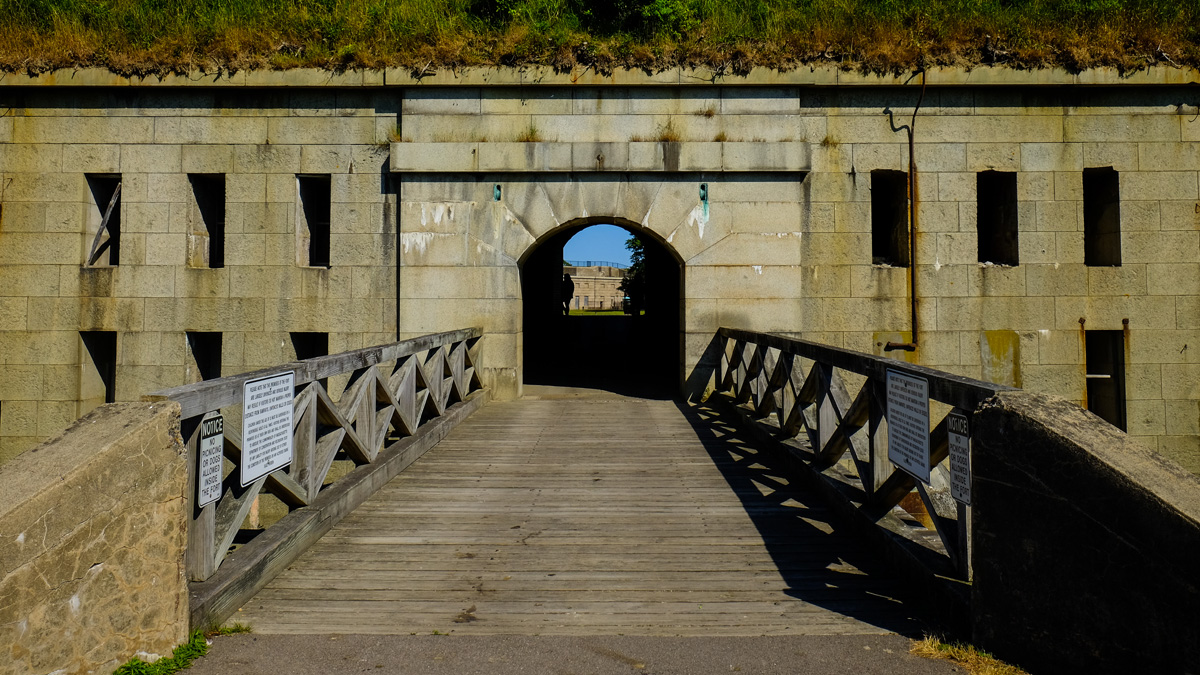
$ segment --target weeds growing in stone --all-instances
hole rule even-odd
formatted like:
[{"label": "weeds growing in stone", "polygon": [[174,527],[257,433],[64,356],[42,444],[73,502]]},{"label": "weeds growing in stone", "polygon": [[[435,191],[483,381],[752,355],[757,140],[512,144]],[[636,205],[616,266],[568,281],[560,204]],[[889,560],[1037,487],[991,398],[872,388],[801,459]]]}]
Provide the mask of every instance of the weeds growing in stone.
[{"label": "weeds growing in stone", "polygon": [[152,663],[148,663],[136,657],[121,666],[114,671],[114,675],[169,675],[189,667],[193,661],[207,653],[209,644],[204,634],[200,631],[194,631],[188,641],[176,647],[170,657],[163,657]]},{"label": "weeds growing in stone", "polygon": [[136,657],[117,668],[112,675],[169,675],[190,667],[193,661],[207,653],[209,645],[208,637],[216,635],[226,635],[252,632],[251,626],[240,622],[234,622],[208,632],[196,631],[191,634],[188,641],[176,647],[171,656],[161,658],[151,664]]}]

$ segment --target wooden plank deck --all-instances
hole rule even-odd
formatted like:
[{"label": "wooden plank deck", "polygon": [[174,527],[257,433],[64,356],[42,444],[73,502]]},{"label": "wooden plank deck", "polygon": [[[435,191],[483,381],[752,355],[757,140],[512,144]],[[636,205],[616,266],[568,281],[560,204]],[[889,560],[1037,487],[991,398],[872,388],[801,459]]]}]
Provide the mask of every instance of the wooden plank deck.
[{"label": "wooden plank deck", "polygon": [[798,493],[728,426],[717,423],[707,411],[681,407],[673,402],[611,397],[602,399],[528,400],[488,404],[333,529],[233,617],[251,623],[258,633],[491,634],[763,635],[880,633],[917,627],[890,580],[861,571],[868,556],[854,540],[838,532],[823,509]]}]

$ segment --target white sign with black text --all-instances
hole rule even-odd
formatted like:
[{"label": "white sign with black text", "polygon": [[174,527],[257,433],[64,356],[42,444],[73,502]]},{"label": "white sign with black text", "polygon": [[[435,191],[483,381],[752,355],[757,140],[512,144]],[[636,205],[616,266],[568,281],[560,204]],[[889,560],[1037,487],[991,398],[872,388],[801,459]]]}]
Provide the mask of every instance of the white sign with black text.
[{"label": "white sign with black text", "polygon": [[197,506],[202,507],[218,500],[222,493],[223,449],[224,445],[223,418],[219,413],[211,413],[200,422],[200,438],[198,450],[197,491]]},{"label": "white sign with black text", "polygon": [[926,484],[930,483],[930,450],[928,384],[927,380],[895,371],[889,370],[887,374],[888,446],[888,457],[890,461]]},{"label": "white sign with black text", "polygon": [[244,488],[256,480],[290,464],[293,456],[293,423],[294,373],[289,371],[278,374],[245,382],[243,390],[243,417],[242,434],[243,444],[240,471],[240,482]]},{"label": "white sign with black text", "polygon": [[947,424],[949,439],[949,454],[951,474],[951,494],[954,499],[969,506],[971,502],[970,443],[969,423],[968,418],[960,413],[953,412],[948,415]]}]

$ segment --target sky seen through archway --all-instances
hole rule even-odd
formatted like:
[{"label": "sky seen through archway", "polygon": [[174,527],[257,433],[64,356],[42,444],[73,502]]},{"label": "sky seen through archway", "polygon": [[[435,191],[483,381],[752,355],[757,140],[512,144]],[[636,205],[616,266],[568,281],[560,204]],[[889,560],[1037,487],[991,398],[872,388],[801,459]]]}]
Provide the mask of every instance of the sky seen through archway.
[{"label": "sky seen through archway", "polygon": [[625,242],[632,235],[624,229],[613,225],[593,225],[582,230],[571,238],[564,247],[564,259],[572,261],[603,261],[616,263],[627,267],[630,263],[630,253],[625,247]]}]

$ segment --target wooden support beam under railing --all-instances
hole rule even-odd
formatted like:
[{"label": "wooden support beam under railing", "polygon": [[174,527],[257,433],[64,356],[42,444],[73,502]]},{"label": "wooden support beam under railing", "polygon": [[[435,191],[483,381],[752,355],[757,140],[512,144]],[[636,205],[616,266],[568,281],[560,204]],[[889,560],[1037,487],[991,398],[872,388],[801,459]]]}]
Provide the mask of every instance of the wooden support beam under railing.
[{"label": "wooden support beam under railing", "polygon": [[[221,565],[260,492],[273,494],[291,511],[311,508],[324,488],[332,463],[341,454],[359,466],[374,464],[382,451],[420,434],[422,428],[445,415],[458,402],[472,400],[471,411],[481,403],[481,385],[476,373],[480,328],[467,328],[316,358],[282,364],[277,367],[173,388],[144,396],[146,400],[174,400],[182,406],[182,428],[189,453],[189,503],[197,504],[200,421],[207,415],[242,404],[244,385],[255,379],[290,372],[295,389],[289,412],[292,416],[290,463],[243,486],[238,468],[243,459],[245,446],[239,429],[225,425],[223,457],[227,461],[220,498],[202,508],[194,507],[188,535],[187,574],[191,581],[209,580]],[[349,374],[349,383],[336,402],[325,388],[325,378]],[[455,420],[465,414],[460,406]],[[427,443],[407,446],[427,448]]]}]

